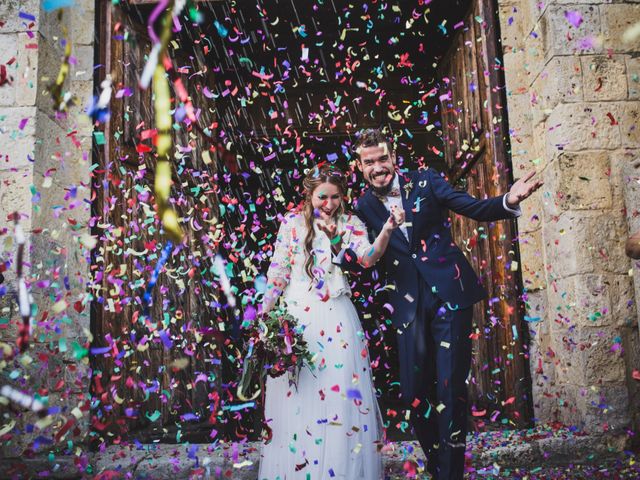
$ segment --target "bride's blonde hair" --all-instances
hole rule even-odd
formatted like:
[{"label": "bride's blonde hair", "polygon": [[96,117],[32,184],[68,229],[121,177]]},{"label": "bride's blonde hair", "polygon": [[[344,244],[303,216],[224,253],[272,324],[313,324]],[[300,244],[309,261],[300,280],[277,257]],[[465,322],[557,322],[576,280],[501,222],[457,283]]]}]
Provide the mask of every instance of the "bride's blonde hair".
[{"label": "bride's blonde hair", "polygon": [[304,242],[305,254],[305,263],[304,268],[306,273],[312,280],[314,279],[313,270],[314,263],[313,242],[315,237],[314,220],[316,217],[312,203],[312,197],[315,190],[318,186],[324,183],[329,183],[336,186],[339,190],[342,197],[340,204],[333,215],[339,217],[345,213],[345,200],[347,189],[347,181],[343,172],[332,165],[325,164],[321,166],[312,168],[307,174],[303,181],[304,193],[304,200],[302,212],[307,230],[307,234]]}]

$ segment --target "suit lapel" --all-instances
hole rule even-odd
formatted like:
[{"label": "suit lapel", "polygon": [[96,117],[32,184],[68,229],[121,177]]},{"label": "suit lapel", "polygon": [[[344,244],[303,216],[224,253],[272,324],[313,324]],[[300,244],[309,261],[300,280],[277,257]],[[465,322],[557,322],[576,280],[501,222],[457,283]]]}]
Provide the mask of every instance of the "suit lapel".
[{"label": "suit lapel", "polygon": [[368,190],[365,197],[369,206],[376,216],[384,223],[388,217],[389,213],[384,205],[376,196],[372,194],[370,190]]}]

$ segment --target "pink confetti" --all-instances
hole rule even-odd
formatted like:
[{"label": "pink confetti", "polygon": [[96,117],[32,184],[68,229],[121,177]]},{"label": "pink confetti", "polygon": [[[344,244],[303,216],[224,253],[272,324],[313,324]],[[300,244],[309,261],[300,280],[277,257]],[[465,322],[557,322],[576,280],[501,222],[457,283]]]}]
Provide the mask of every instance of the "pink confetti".
[{"label": "pink confetti", "polygon": [[565,17],[568,22],[572,25],[577,28],[580,26],[583,21],[581,14],[577,11],[565,11]]}]

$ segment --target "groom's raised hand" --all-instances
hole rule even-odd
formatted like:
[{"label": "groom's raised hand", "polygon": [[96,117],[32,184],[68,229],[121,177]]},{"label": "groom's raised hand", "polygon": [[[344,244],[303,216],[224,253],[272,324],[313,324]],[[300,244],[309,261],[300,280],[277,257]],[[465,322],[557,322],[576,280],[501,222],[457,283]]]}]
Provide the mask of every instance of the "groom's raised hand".
[{"label": "groom's raised hand", "polygon": [[542,181],[533,178],[536,172],[535,171],[531,171],[514,183],[507,195],[506,201],[509,207],[516,207],[523,200],[527,198],[543,185]]}]

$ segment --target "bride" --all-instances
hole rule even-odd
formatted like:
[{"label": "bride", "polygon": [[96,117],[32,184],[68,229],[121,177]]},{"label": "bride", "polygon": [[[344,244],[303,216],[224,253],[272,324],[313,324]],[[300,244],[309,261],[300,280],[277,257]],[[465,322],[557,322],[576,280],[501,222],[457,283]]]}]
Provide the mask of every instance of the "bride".
[{"label": "bride", "polygon": [[343,255],[357,256],[358,262],[365,267],[371,267],[384,253],[393,231],[404,222],[404,211],[393,209],[385,225],[373,244],[369,243],[365,226],[357,217],[345,212],[346,178],[340,171],[327,165],[310,171],[304,180],[304,203],[300,210],[285,215],[275,243],[275,249],[267,276],[268,282],[263,307],[264,312],[271,311],[281,293],[290,313],[305,327],[303,335],[315,360],[313,371],[305,367],[300,372],[297,385],[290,385],[287,376],[268,378],[266,387],[265,418],[272,430],[272,441],[262,446],[259,480],[325,479],[376,480],[382,479],[382,422],[374,391],[367,347],[358,315],[350,300],[351,293],[347,279],[338,265]]}]

